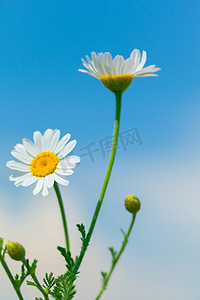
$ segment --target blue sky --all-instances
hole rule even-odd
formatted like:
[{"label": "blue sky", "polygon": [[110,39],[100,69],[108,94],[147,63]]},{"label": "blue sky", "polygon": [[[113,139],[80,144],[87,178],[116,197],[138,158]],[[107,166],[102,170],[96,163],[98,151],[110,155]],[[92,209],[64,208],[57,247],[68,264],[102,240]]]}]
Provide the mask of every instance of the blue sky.
[{"label": "blue sky", "polygon": [[[177,213],[181,211],[180,207],[188,201],[186,195],[194,193],[193,198],[195,210],[199,211],[199,191],[193,192],[198,183],[200,161],[199,157],[200,147],[199,133],[200,129],[199,114],[200,108],[199,61],[200,45],[199,33],[200,23],[199,13],[200,4],[198,0],[188,1],[184,0],[120,1],[35,1],[10,1],[0,2],[0,66],[1,78],[0,82],[1,110],[0,126],[1,130],[1,161],[0,166],[1,192],[9,201],[6,206],[20,214],[21,208],[28,209],[27,197],[33,200],[31,189],[16,188],[7,180],[11,172],[5,166],[6,161],[11,159],[10,152],[16,143],[20,143],[24,137],[31,139],[34,131],[39,130],[43,132],[48,128],[59,128],[62,135],[68,132],[78,141],[77,152],[91,142],[96,142],[112,134],[115,102],[113,94],[103,86],[101,82],[85,74],[78,72],[78,68],[82,68],[81,58],[93,51],[98,52],[110,51],[113,56],[120,54],[127,58],[134,48],[147,51],[147,65],[155,64],[162,69],[157,78],[136,78],[124,94],[122,107],[121,132],[137,127],[143,142],[141,146],[137,144],[129,145],[127,151],[119,150],[108,196],[111,197],[111,188],[116,190],[114,195],[125,195],[128,189],[134,187],[134,191],[143,198],[144,212],[140,222],[141,230],[137,226],[138,236],[134,244],[139,243],[138,253],[142,253],[148,263],[156,260],[154,253],[154,246],[159,248],[158,244],[152,242],[150,254],[144,251],[145,243],[150,243],[151,239],[140,241],[139,234],[144,238],[146,229],[145,220],[149,220],[147,211],[152,209],[155,223],[152,227],[152,233],[164,217],[165,222],[161,227],[170,241],[177,241],[173,264],[178,257],[181,247],[185,245],[184,234],[179,227],[174,237],[170,237],[170,232],[166,229],[171,219],[176,220],[169,207],[175,203]],[[89,198],[85,195],[79,206],[80,211],[89,222],[94,207],[93,198],[97,198],[105,170],[108,156],[104,159],[98,154],[93,165],[88,158],[83,158],[82,163],[71,179],[69,192],[75,197],[90,192]],[[190,264],[189,255],[194,255],[195,235],[190,239],[191,247],[187,255],[184,251],[184,260],[190,265],[192,273],[196,279],[195,263]],[[162,191],[166,193],[164,199],[174,195],[168,204],[169,214],[166,218],[162,203]],[[104,225],[109,227],[109,214],[112,210],[108,203],[101,215],[105,218]],[[198,300],[197,285],[193,287],[194,295],[190,300]],[[182,227],[188,229],[187,220],[183,221],[181,216]],[[151,298],[146,297],[137,299],[152,299],[157,296],[150,291]],[[198,224],[198,218],[191,214],[191,219]],[[154,205],[150,208],[147,200],[148,196]],[[165,257],[160,256],[158,261],[167,262]],[[131,178],[125,180],[126,169]],[[161,229],[158,234],[161,239],[163,233]],[[121,181],[121,190],[116,188],[116,183],[118,187]],[[185,296],[190,289],[185,288]],[[113,235],[115,229],[110,228]],[[178,236],[183,238],[180,243]],[[98,235],[102,234],[99,228]]]}]

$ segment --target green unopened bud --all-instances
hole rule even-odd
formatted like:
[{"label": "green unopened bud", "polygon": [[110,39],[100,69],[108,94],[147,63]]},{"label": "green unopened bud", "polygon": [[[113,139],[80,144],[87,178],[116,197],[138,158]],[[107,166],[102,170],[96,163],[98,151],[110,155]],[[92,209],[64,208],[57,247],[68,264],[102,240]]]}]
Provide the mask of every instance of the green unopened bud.
[{"label": "green unopened bud", "polygon": [[8,241],[7,246],[6,244],[7,249],[7,252],[12,259],[18,261],[22,261],[25,257],[25,250],[23,246],[17,242]]},{"label": "green unopened bud", "polygon": [[140,209],[141,204],[139,199],[136,196],[132,195],[128,195],[125,200],[125,206],[128,211],[133,214],[133,213],[137,213]]}]

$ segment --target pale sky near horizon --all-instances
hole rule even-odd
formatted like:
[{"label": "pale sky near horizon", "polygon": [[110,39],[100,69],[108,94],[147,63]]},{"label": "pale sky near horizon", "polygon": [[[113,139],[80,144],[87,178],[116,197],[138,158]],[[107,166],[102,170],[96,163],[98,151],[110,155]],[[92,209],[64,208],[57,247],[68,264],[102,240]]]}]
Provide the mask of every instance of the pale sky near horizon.
[{"label": "pale sky near horizon", "polygon": [[[54,192],[50,192],[49,198],[32,195],[32,188],[15,187],[8,179],[12,171],[5,167],[6,162],[12,158],[10,151],[25,137],[31,140],[34,131],[39,130],[43,133],[48,128],[60,128],[62,136],[68,132],[78,141],[74,154],[83,155],[82,149],[91,143],[100,150],[93,152],[94,162],[87,156],[83,156],[80,165],[69,179],[70,185],[61,189],[69,216],[73,247],[75,255],[79,250],[79,237],[74,224],[84,222],[88,228],[96,203],[104,176],[109,153],[102,153],[101,141],[112,135],[114,114],[114,96],[98,80],[77,70],[82,67],[81,59],[93,51],[97,53],[108,51],[114,56],[121,53],[126,59],[134,48],[147,51],[147,59],[146,66],[154,64],[162,69],[156,78],[136,78],[124,94],[120,130],[121,134],[137,127],[142,143],[129,143],[126,150],[120,142],[111,179],[92,242],[81,271],[78,289],[77,300],[93,300],[100,286],[100,270],[107,271],[110,261],[108,246],[120,247],[121,237],[120,228],[127,228],[130,216],[124,209],[124,197],[131,192],[141,198],[142,206],[127,248],[102,299],[133,300],[199,300],[200,294],[199,286],[200,210],[200,192],[199,188],[200,172],[200,124],[199,120],[200,102],[199,69],[200,61],[198,55],[200,48],[199,30],[200,24],[200,2],[195,0],[109,1],[59,1],[55,2],[15,0],[0,2],[0,63],[1,79],[0,84],[1,106],[0,126],[1,130],[0,197],[0,236],[24,243],[31,258],[39,258],[39,271],[43,272],[52,265],[52,269],[57,273],[63,268],[62,261],[56,250],[57,243],[63,243],[62,226]],[[0,299],[7,300],[17,299],[0,265]],[[33,300],[31,292],[25,288],[25,300]]]}]

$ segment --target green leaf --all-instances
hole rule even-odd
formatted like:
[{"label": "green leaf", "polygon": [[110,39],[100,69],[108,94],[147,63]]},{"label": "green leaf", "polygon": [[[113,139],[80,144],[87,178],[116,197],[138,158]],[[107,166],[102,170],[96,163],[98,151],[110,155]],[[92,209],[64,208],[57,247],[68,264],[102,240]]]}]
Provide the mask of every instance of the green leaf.
[{"label": "green leaf", "polygon": [[38,260],[34,259],[34,260],[30,268],[30,274],[35,274],[36,269]]},{"label": "green leaf", "polygon": [[27,280],[26,282],[28,286],[32,286],[37,287],[37,286],[34,282],[30,281]]},{"label": "green leaf", "polygon": [[15,283],[18,288],[20,288],[25,279],[29,274],[29,273],[28,269],[26,273],[24,264],[22,264],[21,269],[21,273],[20,277],[17,273],[15,276]]},{"label": "green leaf", "polygon": [[47,295],[48,294],[50,293],[51,295],[51,289],[54,285],[55,283],[55,279],[52,272],[48,275],[46,272],[45,277],[43,280],[44,283],[43,286]]},{"label": "green leaf", "polygon": [[86,238],[86,232],[84,224],[76,224],[76,225],[78,229],[81,234],[82,238],[81,236],[81,241],[84,242]]},{"label": "green leaf", "polygon": [[108,248],[112,256],[112,261],[115,261],[116,258],[118,253],[119,252],[115,251],[113,247],[110,247]]},{"label": "green leaf", "polygon": [[57,248],[60,252],[63,257],[64,257],[67,264],[66,266],[68,270],[72,272],[73,268],[75,263],[72,257],[71,258],[71,253],[70,251],[66,251],[66,249],[62,247],[58,246]]},{"label": "green leaf", "polygon": [[73,298],[76,293],[74,283],[73,285],[74,280],[75,282],[76,276],[72,274],[68,271],[63,275],[59,276],[56,280],[55,278],[55,285],[52,293],[50,294],[57,300],[61,300],[65,299],[70,300]]},{"label": "green leaf", "polygon": [[126,235],[126,234],[124,230],[122,229],[119,230],[122,232],[122,233],[125,239]]},{"label": "green leaf", "polygon": [[17,273],[15,276],[15,280],[18,280],[19,279],[19,275]]},{"label": "green leaf", "polygon": [[107,276],[107,272],[101,272],[101,273],[103,280],[105,280]]},{"label": "green leaf", "polygon": [[35,274],[36,269],[37,265],[37,261],[38,262],[35,258],[34,260],[31,266],[30,267],[29,260],[30,259],[26,259],[25,262],[25,264],[29,274]]},{"label": "green leaf", "polygon": [[18,289],[19,288],[21,284],[20,283],[19,276],[17,273],[15,276],[14,282],[15,280],[15,285]]}]

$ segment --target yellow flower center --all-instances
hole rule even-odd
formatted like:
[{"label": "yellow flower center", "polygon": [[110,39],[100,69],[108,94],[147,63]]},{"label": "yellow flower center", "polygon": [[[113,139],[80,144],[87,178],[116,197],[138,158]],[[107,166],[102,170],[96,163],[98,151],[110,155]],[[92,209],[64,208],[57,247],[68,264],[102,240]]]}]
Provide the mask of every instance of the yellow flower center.
[{"label": "yellow flower center", "polygon": [[35,156],[35,157],[32,161],[30,166],[30,170],[33,176],[40,177],[44,177],[48,175],[53,173],[57,167],[59,160],[55,153],[49,152],[43,152]]},{"label": "yellow flower center", "polygon": [[113,92],[124,92],[131,83],[134,77],[133,75],[129,74],[124,74],[120,75],[116,75],[110,76],[112,75],[107,75],[100,77],[99,78],[105,86]]}]

